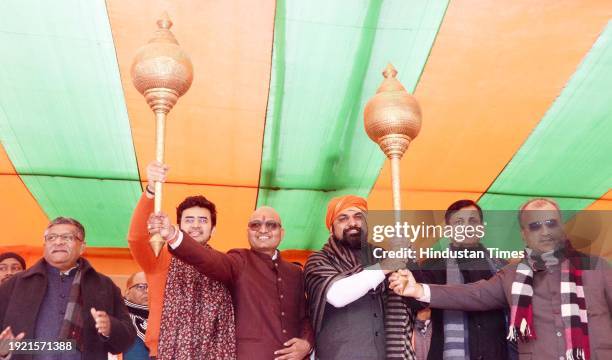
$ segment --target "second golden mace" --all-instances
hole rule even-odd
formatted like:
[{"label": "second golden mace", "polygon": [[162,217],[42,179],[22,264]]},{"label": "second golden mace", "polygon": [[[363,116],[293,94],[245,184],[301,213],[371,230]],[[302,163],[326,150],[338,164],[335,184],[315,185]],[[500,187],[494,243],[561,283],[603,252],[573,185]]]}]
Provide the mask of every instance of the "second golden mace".
[{"label": "second golden mace", "polygon": [[[401,186],[400,179],[401,175],[400,162],[411,141],[418,135],[421,127],[421,109],[415,98],[411,96],[396,78],[397,70],[389,63],[383,72],[384,79],[375,95],[367,103],[364,112],[364,124],[366,132],[372,141],[377,143],[391,162],[392,190],[394,217],[395,224],[401,223]],[[393,238],[390,245],[392,250],[403,248],[406,242],[399,238]]]},{"label": "second golden mace", "polygon": [[415,98],[407,92],[400,82],[396,79],[397,71],[390,63],[383,72],[384,79],[375,96],[370,99],[366,105],[364,112],[364,123],[366,132],[372,141],[377,143],[391,162],[393,207],[397,213],[401,210],[400,161],[410,143],[419,133],[421,126],[421,109]]}]

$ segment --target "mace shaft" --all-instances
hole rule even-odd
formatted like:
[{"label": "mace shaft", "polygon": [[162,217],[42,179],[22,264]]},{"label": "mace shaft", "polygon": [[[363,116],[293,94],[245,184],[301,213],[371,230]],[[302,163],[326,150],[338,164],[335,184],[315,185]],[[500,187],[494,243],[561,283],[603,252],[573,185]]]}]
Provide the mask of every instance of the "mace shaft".
[{"label": "mace shaft", "polygon": [[[166,113],[159,111],[155,111],[156,123],[156,160],[161,163],[165,162],[164,161],[164,149],[165,129]],[[157,181],[154,183],[155,189],[154,209],[156,213],[162,211],[162,183]]]}]

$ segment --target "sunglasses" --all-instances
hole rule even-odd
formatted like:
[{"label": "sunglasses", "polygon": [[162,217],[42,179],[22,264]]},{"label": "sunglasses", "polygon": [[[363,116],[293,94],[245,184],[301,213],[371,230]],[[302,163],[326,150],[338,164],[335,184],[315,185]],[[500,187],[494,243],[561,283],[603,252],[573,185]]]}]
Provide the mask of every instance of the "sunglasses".
[{"label": "sunglasses", "polygon": [[549,220],[539,221],[533,222],[528,224],[528,227],[531,232],[535,232],[540,230],[543,226],[545,226],[549,229],[557,228],[559,226],[559,222],[555,219],[547,219]]},{"label": "sunglasses", "polygon": [[260,231],[263,227],[268,230],[270,231],[274,231],[281,228],[281,224],[280,223],[273,220],[270,220],[265,222],[257,221],[250,221],[248,224],[248,229],[252,231]]}]

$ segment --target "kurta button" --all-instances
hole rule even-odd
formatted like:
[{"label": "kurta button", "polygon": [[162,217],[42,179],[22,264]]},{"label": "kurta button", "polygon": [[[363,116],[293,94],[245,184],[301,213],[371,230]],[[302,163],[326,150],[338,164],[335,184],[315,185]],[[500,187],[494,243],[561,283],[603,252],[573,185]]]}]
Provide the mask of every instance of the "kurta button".
[{"label": "kurta button", "polygon": [[285,297],[284,296],[283,294],[280,294],[280,297],[281,299]]},{"label": "kurta button", "polygon": [[278,267],[278,263],[274,263],[274,266],[277,267]]},{"label": "kurta button", "polygon": [[379,336],[379,332],[377,330],[375,333],[375,336]]},{"label": "kurta button", "polygon": [[559,331],[557,331],[556,335],[559,337],[563,336],[561,335],[563,334]]},{"label": "kurta button", "polygon": [[278,276],[277,281],[279,281],[280,283],[281,279],[280,276],[279,278]]},{"label": "kurta button", "polygon": [[286,334],[288,332],[284,329],[283,328],[282,333]]},{"label": "kurta button", "polygon": [[281,316],[284,316],[285,314],[285,312],[281,312]]},{"label": "kurta button", "polygon": [[377,314],[378,313],[374,313],[373,315],[376,319],[378,317]]}]

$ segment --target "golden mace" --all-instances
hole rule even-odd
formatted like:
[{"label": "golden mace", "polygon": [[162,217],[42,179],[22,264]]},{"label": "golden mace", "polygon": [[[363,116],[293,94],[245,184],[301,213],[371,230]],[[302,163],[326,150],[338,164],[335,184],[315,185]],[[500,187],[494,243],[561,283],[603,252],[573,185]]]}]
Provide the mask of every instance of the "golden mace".
[{"label": "golden mace", "polygon": [[[193,70],[191,61],[188,55],[182,50],[170,29],[173,24],[165,11],[161,18],[157,22],[158,28],[147,44],[139,48],[131,67],[131,74],[133,83],[137,90],[142,94],[155,115],[156,123],[156,161],[163,163],[164,153],[164,140],[166,116],[176,103],[178,99],[188,91],[193,80]],[[154,208],[156,213],[162,210],[162,182],[155,182],[155,197]],[[158,257],[164,242],[159,234],[155,234],[149,241],[154,253]]]},{"label": "golden mace", "polygon": [[375,95],[367,103],[364,112],[364,119],[365,129],[370,139],[377,143],[391,162],[392,187],[393,205],[397,221],[401,208],[400,165],[400,161],[409,144],[419,133],[421,126],[421,109],[415,98],[407,92],[400,82],[396,78],[397,70],[389,63],[383,72],[384,79]]}]

